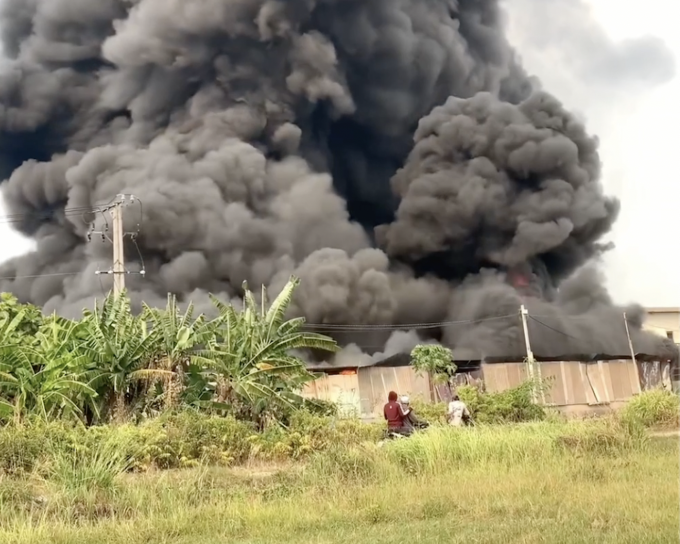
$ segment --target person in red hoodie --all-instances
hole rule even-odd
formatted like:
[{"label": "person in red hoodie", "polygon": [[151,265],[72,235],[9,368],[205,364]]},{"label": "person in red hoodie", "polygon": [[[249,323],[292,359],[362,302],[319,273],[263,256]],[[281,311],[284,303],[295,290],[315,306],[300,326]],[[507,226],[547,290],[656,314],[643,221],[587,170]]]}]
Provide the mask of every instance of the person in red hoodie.
[{"label": "person in red hoodie", "polygon": [[396,392],[392,391],[388,395],[388,401],[384,406],[384,416],[387,423],[388,432],[392,432],[404,435],[410,435],[413,430],[404,425],[404,420],[408,415],[411,409],[404,410],[398,400],[398,396]]}]

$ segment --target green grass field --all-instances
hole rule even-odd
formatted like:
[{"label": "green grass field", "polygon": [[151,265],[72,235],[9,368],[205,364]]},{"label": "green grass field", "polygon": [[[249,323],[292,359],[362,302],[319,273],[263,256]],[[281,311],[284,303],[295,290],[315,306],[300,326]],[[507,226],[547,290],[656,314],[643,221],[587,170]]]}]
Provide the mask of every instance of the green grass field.
[{"label": "green grass field", "polygon": [[311,456],[306,462],[254,464],[234,468],[204,467],[131,474],[111,455],[92,456],[82,462],[56,458],[48,469],[0,479],[0,541],[4,544],[123,544],[312,543],[426,543],[430,542],[619,543],[679,542],[679,451],[677,438],[647,438],[607,420],[573,423],[544,423],[483,427],[467,430],[434,428],[418,436],[379,448],[372,442],[350,447],[339,446]]}]

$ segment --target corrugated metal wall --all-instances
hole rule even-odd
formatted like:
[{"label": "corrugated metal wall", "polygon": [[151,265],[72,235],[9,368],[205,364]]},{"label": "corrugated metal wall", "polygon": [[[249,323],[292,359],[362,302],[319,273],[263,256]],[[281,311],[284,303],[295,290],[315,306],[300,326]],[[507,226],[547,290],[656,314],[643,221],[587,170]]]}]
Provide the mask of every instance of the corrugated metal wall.
[{"label": "corrugated metal wall", "polygon": [[[576,361],[544,362],[536,364],[542,378],[549,380],[550,388],[546,393],[546,403],[558,406],[579,405],[594,405],[627,400],[641,391],[636,364],[631,361],[621,360],[615,361],[580,362]],[[527,369],[525,363],[497,363],[482,365],[486,389],[490,392],[499,392],[518,386],[527,379]]]},{"label": "corrugated metal wall", "polygon": [[[642,391],[661,387],[670,389],[670,363],[636,362],[629,360],[588,362],[568,361],[536,363],[541,378],[549,380],[550,388],[545,397],[546,404],[558,406],[598,405],[626,401]],[[341,412],[346,415],[379,416],[390,390],[429,402],[434,400],[430,379],[425,376],[419,376],[412,367],[367,367],[358,369],[357,374],[343,375],[326,375],[307,385],[302,395],[337,403]],[[525,363],[495,363],[482,365],[481,371],[458,377],[458,383],[479,383],[481,377],[487,392],[500,392],[520,385],[527,380],[527,368]]]},{"label": "corrugated metal wall", "polygon": [[406,394],[412,397],[428,402],[432,401],[429,376],[419,376],[412,367],[396,367],[392,368],[382,367],[367,367],[359,369],[359,387],[361,394],[361,409],[363,415],[380,414],[390,391],[394,391],[401,395]]},{"label": "corrugated metal wall", "polygon": [[423,376],[418,376],[412,367],[380,368],[369,367],[358,369],[357,373],[348,375],[339,374],[322,376],[313,382],[307,384],[302,394],[306,397],[337,403],[340,413],[347,416],[361,416],[380,415],[387,398],[389,391],[394,391],[401,395],[405,394],[428,402],[432,400],[429,377]]},{"label": "corrugated metal wall", "polygon": [[302,392],[302,396],[335,403],[338,407],[338,412],[342,415],[348,417],[358,417],[362,414],[361,397],[358,376],[357,374],[338,374],[334,375],[325,375],[312,382],[308,383]]}]

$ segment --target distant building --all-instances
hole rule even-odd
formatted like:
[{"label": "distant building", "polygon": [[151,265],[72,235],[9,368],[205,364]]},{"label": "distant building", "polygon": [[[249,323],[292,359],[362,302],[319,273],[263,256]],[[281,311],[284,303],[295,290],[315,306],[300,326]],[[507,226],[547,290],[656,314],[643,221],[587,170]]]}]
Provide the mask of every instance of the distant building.
[{"label": "distant building", "polygon": [[[550,389],[542,400],[566,413],[584,413],[604,411],[618,407],[640,392],[658,388],[680,390],[680,369],[676,361],[660,360],[656,355],[636,354],[635,361],[626,353],[606,355],[566,355],[549,359],[538,358],[537,370],[540,377],[550,379]],[[326,365],[310,366],[310,370],[320,373],[321,377],[307,386],[303,395],[337,403],[344,414],[381,418],[381,410],[389,391],[393,390],[429,402],[443,400],[442,391],[425,375],[420,375],[411,367],[409,353],[399,353],[381,361],[347,360],[341,365]],[[481,383],[488,392],[500,392],[519,385],[527,379],[527,368],[522,357],[508,357],[474,361],[457,360],[457,383]],[[648,316],[643,326],[646,330],[670,339],[680,346],[680,307],[647,308]],[[520,274],[519,279],[513,277],[515,287],[521,289],[529,287],[532,283]]]},{"label": "distant building", "polygon": [[680,307],[655,307],[646,309],[648,315],[644,324],[643,328],[648,331],[673,340],[676,344],[680,344]]},{"label": "distant building", "polygon": [[[539,360],[535,366],[538,378],[549,380],[549,389],[539,402],[556,408],[566,414],[608,413],[612,409],[619,408],[634,396],[644,391],[660,388],[670,390],[673,386],[671,361],[644,354],[636,354],[635,361],[629,356],[594,355],[590,354]],[[342,367],[308,367],[321,375],[306,386],[302,396],[335,402],[343,415],[358,415],[365,419],[382,418],[382,409],[390,390],[427,402],[445,401],[446,391],[432,381],[429,376],[417,373],[412,366],[409,353],[399,353],[381,361],[371,363],[367,366],[358,366],[349,361]],[[487,392],[501,392],[520,385],[528,379],[528,368],[522,356],[471,361],[457,361],[456,384],[472,384],[483,387]]]}]

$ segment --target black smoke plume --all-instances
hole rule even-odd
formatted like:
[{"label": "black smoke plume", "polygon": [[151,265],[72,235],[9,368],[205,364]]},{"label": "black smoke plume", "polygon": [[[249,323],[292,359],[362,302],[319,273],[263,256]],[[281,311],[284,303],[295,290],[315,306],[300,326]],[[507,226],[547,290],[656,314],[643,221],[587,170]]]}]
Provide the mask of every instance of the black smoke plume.
[{"label": "black smoke plume", "polygon": [[[120,193],[133,193],[143,205],[126,209],[126,230],[141,228],[137,243],[126,248],[129,270],[139,270],[143,259],[147,276],[128,276],[132,300],[162,305],[169,290],[205,309],[208,291],[238,301],[242,282],[279,288],[292,273],[303,279],[291,310],[319,324],[404,324],[492,320],[427,328],[421,337],[444,341],[474,357],[523,352],[518,316],[521,302],[551,328],[531,323],[535,351],[542,356],[564,353],[629,353],[622,313],[627,310],[637,351],[659,353],[669,346],[641,331],[641,309],[615,307],[593,271],[574,274],[604,251],[600,241],[618,216],[619,202],[603,194],[596,141],[575,117],[525,73],[504,34],[504,19],[498,0],[3,0],[1,18],[5,62],[0,71],[0,167],[9,214],[22,214],[14,227],[37,241],[36,251],[2,265],[0,288],[52,311],[75,315],[111,286],[94,273],[110,267],[110,246],[87,239],[88,221],[94,219],[98,231],[105,227],[105,217],[72,212],[106,203]],[[338,333],[341,340],[379,353],[390,335],[386,331]],[[528,295],[505,280],[516,272],[538,290]]]}]

